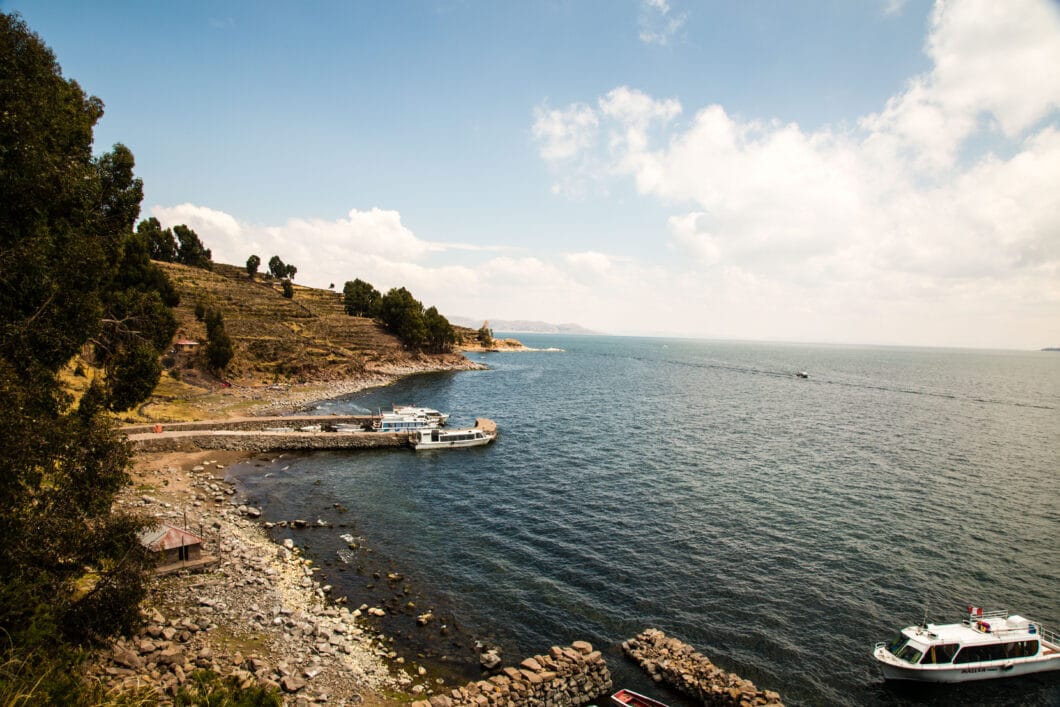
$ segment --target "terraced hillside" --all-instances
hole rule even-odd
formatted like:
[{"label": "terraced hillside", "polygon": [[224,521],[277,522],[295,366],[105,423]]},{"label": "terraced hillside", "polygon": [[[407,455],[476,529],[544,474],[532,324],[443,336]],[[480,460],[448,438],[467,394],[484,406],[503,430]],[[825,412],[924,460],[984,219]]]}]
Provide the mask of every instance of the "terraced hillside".
[{"label": "terraced hillside", "polygon": [[[349,316],[344,312],[341,292],[294,285],[294,299],[285,299],[278,280],[263,280],[260,274],[252,282],[243,268],[217,263],[211,271],[170,263],[159,263],[180,294],[181,302],[175,311],[180,323],[178,337],[206,342],[205,325],[195,318],[195,307],[198,302],[221,310],[226,330],[234,343],[235,355],[226,373],[227,379],[247,384],[338,380],[403,367],[422,367],[429,362],[443,363],[463,360],[462,354],[430,356],[406,351],[400,342],[371,319]],[[177,354],[171,365],[185,380],[204,375],[200,354]]]}]

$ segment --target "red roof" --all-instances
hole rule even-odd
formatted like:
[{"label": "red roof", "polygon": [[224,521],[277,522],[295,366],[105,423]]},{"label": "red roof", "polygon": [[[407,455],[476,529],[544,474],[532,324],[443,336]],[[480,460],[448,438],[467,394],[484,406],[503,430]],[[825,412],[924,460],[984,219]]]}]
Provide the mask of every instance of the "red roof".
[{"label": "red roof", "polygon": [[141,544],[151,550],[162,551],[195,545],[201,545],[204,539],[187,531],[167,525],[162,525],[141,532],[140,537]]}]

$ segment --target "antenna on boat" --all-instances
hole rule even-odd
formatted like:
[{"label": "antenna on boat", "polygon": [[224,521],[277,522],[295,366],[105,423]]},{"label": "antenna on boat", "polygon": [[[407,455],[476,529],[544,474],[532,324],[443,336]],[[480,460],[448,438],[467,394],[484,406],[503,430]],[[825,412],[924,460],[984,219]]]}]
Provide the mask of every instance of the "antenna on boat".
[{"label": "antenna on boat", "polygon": [[928,617],[927,607],[925,606],[923,611],[924,615],[921,625],[922,628],[927,629],[928,625],[928,621],[927,617]]}]

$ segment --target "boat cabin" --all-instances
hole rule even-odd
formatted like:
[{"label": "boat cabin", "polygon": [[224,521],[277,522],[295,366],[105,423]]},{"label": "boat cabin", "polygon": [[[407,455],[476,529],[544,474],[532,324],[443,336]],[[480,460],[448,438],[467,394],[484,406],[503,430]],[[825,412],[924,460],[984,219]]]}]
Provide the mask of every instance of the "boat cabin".
[{"label": "boat cabin", "polygon": [[878,644],[874,653],[884,672],[885,678],[942,682],[955,682],[1060,669],[1060,648],[1057,644],[1057,637],[1040,625],[1021,616],[1001,611],[984,612],[977,607],[969,607],[968,616],[958,624],[922,624],[904,628],[892,642]]}]

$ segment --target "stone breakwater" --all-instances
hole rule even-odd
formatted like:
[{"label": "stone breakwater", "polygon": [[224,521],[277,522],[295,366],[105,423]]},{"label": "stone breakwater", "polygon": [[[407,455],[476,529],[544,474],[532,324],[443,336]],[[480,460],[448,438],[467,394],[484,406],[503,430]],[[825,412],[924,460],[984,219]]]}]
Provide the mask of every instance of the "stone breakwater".
[{"label": "stone breakwater", "polygon": [[202,450],[253,452],[385,448],[403,447],[408,445],[408,433],[372,432],[286,432],[223,430],[210,430],[131,434],[127,437],[133,449],[138,452],[190,452]]},{"label": "stone breakwater", "polygon": [[413,707],[457,707],[465,705],[540,705],[544,707],[564,707],[584,704],[610,693],[612,684],[610,672],[600,652],[584,641],[575,641],[568,647],[553,646],[546,655],[539,655],[523,660],[518,667],[504,667],[501,672],[486,679],[471,682],[464,686],[452,689],[449,693],[432,695],[430,699],[413,702]]},{"label": "stone breakwater", "polygon": [[676,639],[668,637],[659,629],[649,629],[622,644],[623,651],[638,662],[656,682],[663,682],[707,705],[714,706],[768,705],[772,707],[782,707],[781,696],[777,692],[759,690],[753,683],[716,666],[705,656],[697,652],[690,646]]},{"label": "stone breakwater", "polygon": [[224,431],[265,431],[271,428],[286,428],[291,431],[307,425],[319,425],[323,423],[351,425],[369,425],[378,417],[370,415],[301,415],[299,416],[267,416],[245,417],[165,423],[151,423],[126,425],[119,428],[122,433],[127,435],[156,434],[155,427],[161,428],[165,432]]}]

